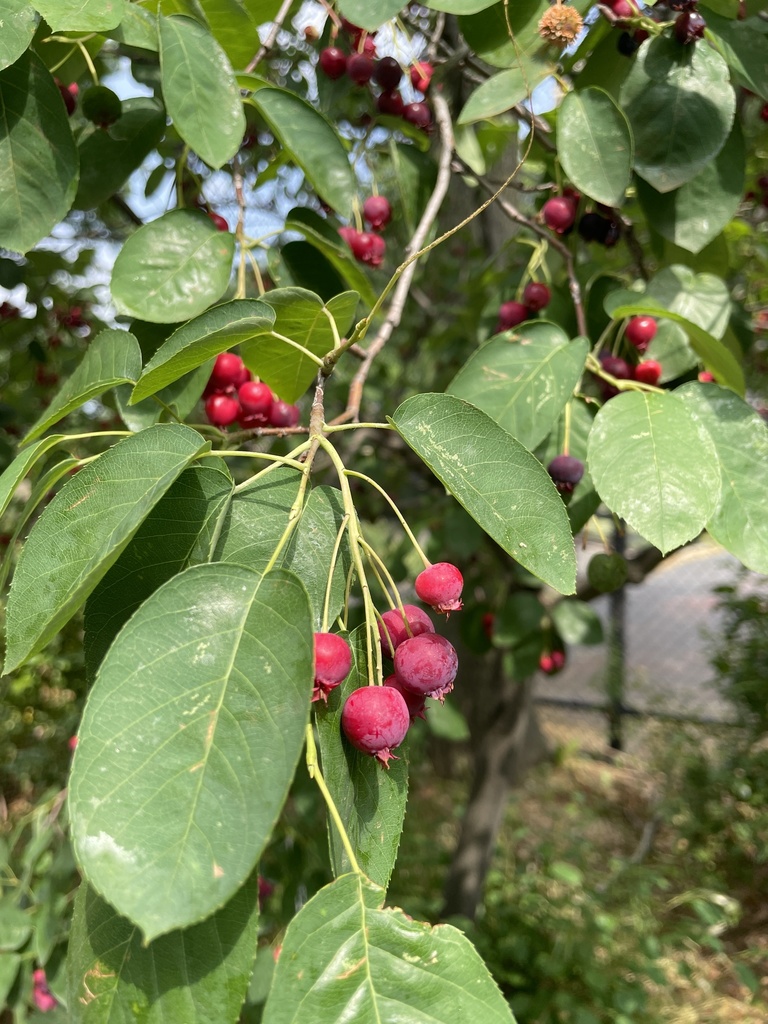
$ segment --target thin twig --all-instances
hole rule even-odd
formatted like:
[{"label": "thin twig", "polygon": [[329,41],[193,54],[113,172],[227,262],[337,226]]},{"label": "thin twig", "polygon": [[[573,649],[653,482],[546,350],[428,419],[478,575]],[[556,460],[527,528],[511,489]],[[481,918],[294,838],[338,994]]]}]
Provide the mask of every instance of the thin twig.
[{"label": "thin twig", "polygon": [[264,42],[248,65],[244,69],[246,73],[251,73],[266,55],[270,52],[276,41],[279,32],[293,4],[293,0],[284,0],[277,13],[267,36]]}]

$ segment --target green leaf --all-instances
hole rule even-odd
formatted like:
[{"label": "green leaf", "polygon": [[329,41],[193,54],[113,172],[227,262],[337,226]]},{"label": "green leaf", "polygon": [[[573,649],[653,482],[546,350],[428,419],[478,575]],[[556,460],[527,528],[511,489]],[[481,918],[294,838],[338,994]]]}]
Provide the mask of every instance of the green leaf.
[{"label": "green leaf", "polygon": [[632,177],[633,146],[632,135],[627,119],[608,93],[601,89],[590,87],[577,92],[571,92],[566,95],[558,111],[557,129],[558,157],[567,176],[576,187],[595,201],[614,207],[621,205]]},{"label": "green leaf", "polygon": [[[286,467],[271,472],[235,494],[223,523],[214,558],[219,561],[241,564],[261,573],[266,568],[287,526],[291,508],[298,494],[300,480],[295,470]],[[312,604],[314,628],[320,631],[327,583],[333,550],[344,513],[341,493],[336,488],[321,486],[312,490],[304,506],[298,523],[289,542],[278,559],[277,566],[291,570],[304,584]],[[332,623],[344,605],[346,582],[351,562],[349,545],[345,538],[340,548],[332,587],[328,621]]]},{"label": "green leaf", "polygon": [[183,140],[212,168],[220,168],[238,152],[246,127],[240,92],[231,66],[223,49],[207,29],[192,18],[176,16],[158,18],[163,97],[170,117]]},{"label": "green leaf", "polygon": [[590,343],[582,337],[570,343],[563,331],[553,324],[538,322],[518,328],[511,338],[504,334],[492,339],[473,354],[448,387],[447,392],[480,408],[528,449],[534,448],[547,436],[572,393],[583,371]]},{"label": "green leaf", "polygon": [[280,6],[279,0],[267,0],[257,3],[240,0],[198,0],[199,5],[204,13],[212,34],[221,46],[234,67],[243,68],[254,56],[259,47],[258,26],[273,20]]},{"label": "green leaf", "polygon": [[392,422],[401,435],[479,525],[514,559],[553,588],[563,593],[574,593],[576,568],[573,541],[564,506],[548,474],[537,459],[481,410],[450,395],[424,394],[407,399],[395,412]]},{"label": "green leaf", "polygon": [[680,265],[671,265],[664,268],[655,275],[647,286],[646,295],[705,330],[716,338],[722,338],[727,328],[732,309],[728,285],[719,277],[710,273],[697,274],[690,268]]},{"label": "green leaf", "polygon": [[697,366],[699,362],[699,357],[689,344],[686,332],[680,324],[664,319],[657,321],[657,333],[646,352],[644,358],[656,360],[662,367],[661,383],[676,379]]},{"label": "green leaf", "polygon": [[542,604],[534,594],[523,592],[510,594],[494,619],[491,639],[494,646],[506,648],[514,648],[523,644],[532,636],[539,636],[542,629],[542,619],[545,613]]},{"label": "green leaf", "polygon": [[34,5],[54,32],[99,32],[114,28],[121,22],[124,12],[124,0],[34,0]]},{"label": "green leaf", "polygon": [[36,27],[36,19],[34,7],[25,0],[4,0],[4,9],[2,15],[0,38],[0,71],[12,64],[22,55],[29,45],[34,35]]},{"label": "green leaf", "polygon": [[358,0],[339,0],[338,7],[340,14],[356,25],[369,31],[374,31],[397,15],[402,8],[402,0]]},{"label": "green leaf", "polygon": [[[261,332],[260,336],[245,343],[241,350],[242,357],[248,367],[263,380],[285,401],[292,403],[302,396],[317,376],[318,367],[316,363],[275,335],[281,335],[295,341],[319,357],[328,353],[335,347],[331,313],[319,296],[303,288],[284,288],[268,291],[262,300],[271,307],[275,315],[272,332]],[[346,314],[349,307],[345,302],[342,307]],[[341,330],[342,335],[348,324],[349,320]]]},{"label": "green leaf", "polygon": [[520,65],[494,74],[473,91],[461,111],[457,123],[463,125],[490,118],[505,112],[526,98],[532,90],[554,71],[555,67],[552,63],[537,56],[533,58],[523,60]]},{"label": "green leaf", "polygon": [[113,299],[121,312],[157,323],[171,323],[188,320],[201,313],[220,298],[228,286],[234,251],[235,238],[231,233],[219,231],[204,213],[177,208],[140,228],[126,240],[115,262],[111,284]]},{"label": "green leaf", "polygon": [[209,458],[186,469],[173,484],[148,515],[123,552],[88,598],[84,616],[84,653],[87,677],[93,679],[104,656],[122,626],[150,595],[171,578],[190,566],[210,560],[222,518],[229,504],[234,484],[223,460]]},{"label": "green leaf", "polygon": [[[372,881],[386,889],[394,867],[402,831],[408,791],[408,759],[406,745],[400,746],[386,771],[376,759],[353,748],[342,735],[341,714],[347,698],[354,690],[368,684],[366,644],[366,628],[363,624],[347,637],[353,652],[353,667],[347,679],[329,695],[327,706],[316,703],[316,722],[323,775],[342,819],[360,868]],[[349,871],[351,867],[336,826],[328,817],[329,843],[332,869],[335,877]]]},{"label": "green leaf", "polygon": [[88,401],[102,394],[118,384],[136,381],[141,371],[141,355],[137,341],[133,335],[121,330],[104,330],[91,343],[77,368],[56,393],[43,413],[28,432],[22,443],[25,444],[37,438],[58,421]]},{"label": "green leaf", "polygon": [[265,301],[245,299],[227,302],[208,310],[177,329],[158,350],[146,366],[133,391],[130,402],[134,404],[162,389],[219,354],[270,328],[276,319],[271,308]]},{"label": "green leaf", "polygon": [[31,912],[22,909],[8,897],[3,897],[0,901],[0,950],[4,953],[16,950],[22,947],[29,937],[33,929],[33,920]]},{"label": "green leaf", "polygon": [[359,874],[346,874],[319,891],[288,925],[261,1024],[334,1024],[346,1018],[364,1024],[399,1020],[414,1024],[450,1024],[473,1020],[488,1024],[514,1024],[511,1011],[471,943],[459,930],[449,925],[433,926],[407,918],[399,909],[383,909],[384,890]]},{"label": "green leaf", "polygon": [[643,43],[633,60],[631,69],[621,88],[620,100],[635,137],[635,171],[658,191],[664,193],[671,191],[695,177],[721,150],[731,130],[735,111],[735,95],[729,81],[728,67],[722,57],[708,45],[682,47],[674,38],[664,35]]},{"label": "green leaf", "polygon": [[332,227],[313,210],[306,208],[294,208],[287,217],[285,228],[302,234],[307,241],[324,255],[350,288],[355,290],[369,307],[375,303],[377,294],[367,275],[352,257],[351,251]]},{"label": "green leaf", "polygon": [[217,563],[193,566],[155,591],[125,625],[105,657],[85,708],[71,775],[68,803],[74,852],[87,881],[122,914],[139,926],[147,940],[203,920],[232,897],[254,868],[282,807],[303,745],[313,681],[312,622],[306,591],[294,575],[279,570],[262,576],[242,566]]},{"label": "green leaf", "polygon": [[637,194],[647,219],[654,229],[671,242],[693,253],[698,253],[721,232],[734,216],[742,198],[745,172],[745,147],[740,125],[737,119],[728,140],[714,160],[707,164],[696,176],[676,190],[662,194],[641,179],[637,180]]},{"label": "green leaf", "polygon": [[125,184],[131,173],[139,167],[149,153],[155,149],[165,133],[166,125],[165,113],[161,105],[153,98],[139,97],[123,101],[123,113],[119,120],[107,130],[98,130],[87,136],[79,147],[80,161],[80,179],[74,206],[82,209],[97,206],[112,196]]},{"label": "green leaf", "polygon": [[431,9],[441,11],[452,14],[463,15],[474,14],[493,6],[495,0],[431,0],[426,6]]},{"label": "green leaf", "polygon": [[67,959],[69,1021],[73,1024],[114,1024],[118,1021],[142,1020],[143,1024],[163,1024],[173,1021],[195,1024],[236,1020],[247,991],[258,937],[258,879],[256,871],[220,910],[208,919],[184,931],[175,931],[144,946],[139,930],[83,883],[76,898]]},{"label": "green leaf", "polygon": [[114,563],[148,513],[189,463],[207,446],[202,437],[188,427],[176,424],[157,426],[123,440],[82,469],[61,488],[35,524],[19,557],[7,604],[7,644],[5,670],[6,674],[43,646],[64,625]]},{"label": "green leaf", "polygon": [[[472,51],[483,60],[495,67],[517,67],[523,57],[533,57],[544,49],[544,44],[538,31],[538,22],[550,6],[548,0],[516,0],[512,5],[502,0],[490,6],[483,4],[483,9],[478,8],[481,0],[467,0],[467,5],[479,13],[459,13],[459,24],[463,36]],[[591,5],[590,0],[576,0],[570,5],[583,16]],[[461,5],[466,0],[446,0],[446,3]],[[442,0],[438,0],[439,6],[444,7]]]},{"label": "green leaf", "polygon": [[713,13],[706,16],[708,32],[715,47],[719,50],[734,73],[738,82],[768,102],[768,26],[763,18],[751,17],[742,21],[723,18]]},{"label": "green leaf", "polygon": [[250,96],[249,101],[260,113],[291,158],[304,172],[309,182],[320,198],[346,219],[352,217],[352,200],[357,191],[357,184],[347,151],[333,126],[313,107],[294,93],[270,86],[261,88]]},{"label": "green leaf", "polygon": [[695,422],[685,404],[672,393],[624,392],[607,402],[596,416],[589,440],[588,463],[592,478],[603,501],[632,528],[665,553],[698,536],[717,507],[720,490],[719,473],[713,444],[706,432]]},{"label": "green leaf", "polygon": [[150,12],[130,1],[124,10],[124,14],[118,27],[105,33],[111,38],[126,45],[146,49],[153,52],[157,52],[159,48],[157,21]]},{"label": "green leaf", "polygon": [[683,401],[693,420],[704,428],[713,442],[721,479],[720,502],[706,526],[711,536],[742,561],[748,568],[761,573],[768,573],[768,520],[765,513],[768,500],[768,431],[762,417],[732,392],[711,384],[690,383],[675,391],[674,395]]},{"label": "green leaf", "polygon": [[17,953],[4,952],[4,954],[0,959],[0,1005],[7,1005],[7,999],[16,979],[21,961],[21,955]]},{"label": "green leaf", "polygon": [[602,623],[592,607],[586,602],[574,599],[569,599],[558,602],[552,609],[551,615],[558,633],[567,644],[596,645],[602,643],[604,639]]},{"label": "green leaf", "polygon": [[13,498],[18,486],[38,460],[52,448],[68,438],[62,434],[56,434],[43,439],[21,451],[4,471],[0,477],[0,517],[4,514]]},{"label": "green leaf", "polygon": [[78,172],[77,152],[62,98],[50,74],[36,54],[28,50],[11,66],[0,72],[0,246],[23,254],[49,233],[68,211],[77,188]]}]

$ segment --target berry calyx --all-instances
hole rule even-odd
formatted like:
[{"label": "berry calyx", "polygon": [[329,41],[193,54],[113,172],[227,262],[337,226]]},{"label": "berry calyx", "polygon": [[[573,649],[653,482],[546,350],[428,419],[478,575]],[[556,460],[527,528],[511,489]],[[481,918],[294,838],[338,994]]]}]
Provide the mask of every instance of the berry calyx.
[{"label": "berry calyx", "polygon": [[337,80],[345,75],[347,68],[347,58],[343,51],[336,47],[329,47],[322,50],[319,57],[319,65],[325,76],[332,80]]},{"label": "berry calyx", "polygon": [[395,674],[405,688],[416,694],[433,697],[442,701],[447,693],[451,691],[458,669],[458,656],[452,644],[443,636],[433,633],[427,633],[406,640],[396,648],[394,660]]},{"label": "berry calyx", "polygon": [[413,102],[403,106],[402,116],[405,120],[426,132],[430,127],[432,123],[432,115],[430,110],[426,103],[422,102]]},{"label": "berry calyx", "polygon": [[402,78],[403,74],[402,69],[398,61],[394,58],[386,55],[377,62],[372,76],[372,80],[386,91],[392,91],[396,89]]},{"label": "berry calyx", "polygon": [[554,457],[546,468],[557,489],[562,494],[571,494],[583,475],[584,471],[584,465],[581,460],[565,454]]},{"label": "berry calyx", "polygon": [[499,309],[496,329],[496,333],[512,329],[530,318],[530,312],[528,306],[513,300],[502,304]]},{"label": "berry calyx", "polygon": [[347,641],[338,634],[319,632],[314,634],[314,644],[315,674],[312,701],[322,700],[327,702],[328,694],[345,680],[351,669],[352,659],[351,650]]},{"label": "berry calyx", "polygon": [[420,573],[415,580],[415,589],[419,598],[439,613],[445,613],[461,610],[462,606],[461,595],[463,587],[463,577],[459,569],[451,563],[442,562],[432,564]]},{"label": "berry calyx", "polygon": [[284,428],[297,426],[300,418],[300,412],[299,407],[281,400],[274,400],[269,413],[269,422],[271,426]]},{"label": "berry calyx", "polygon": [[697,11],[688,11],[681,13],[675,21],[673,29],[676,40],[682,45],[689,45],[703,37],[706,26],[706,21]]},{"label": "berry calyx", "polygon": [[550,653],[542,653],[539,660],[539,667],[545,674],[550,675],[556,674],[562,670],[565,664],[565,655],[563,651],[555,650]]},{"label": "berry calyx", "polygon": [[569,197],[564,196],[560,197],[554,197],[546,201],[541,210],[542,218],[547,227],[559,234],[563,234],[572,227],[575,221],[577,204]]},{"label": "berry calyx", "polygon": [[383,614],[378,624],[379,633],[383,652],[387,657],[393,657],[398,646],[407,639],[426,633],[434,633],[434,625],[425,611],[415,605],[405,604],[402,612],[398,609],[393,609]]},{"label": "berry calyx", "polygon": [[218,230],[222,232],[229,232],[229,226],[226,220],[220,215],[214,212],[209,212],[208,216]]},{"label": "berry calyx", "polygon": [[414,89],[422,93],[426,93],[430,86],[432,77],[434,73],[434,69],[430,63],[426,62],[416,62],[410,69],[410,77],[411,83]]},{"label": "berry calyx", "polygon": [[549,304],[551,297],[551,292],[547,285],[539,282],[529,282],[526,286],[523,293],[523,302],[531,312],[537,312],[544,308]]},{"label": "berry calyx", "polygon": [[408,708],[411,723],[417,718],[425,719],[426,700],[423,696],[413,693],[405,688],[394,673],[384,680],[384,685],[393,687],[401,694]]},{"label": "berry calyx", "polygon": [[237,387],[241,382],[241,377],[244,365],[240,357],[233,353],[225,352],[219,354],[216,358],[209,382],[210,390],[223,391],[229,387]]},{"label": "berry calyx", "polygon": [[237,399],[225,394],[213,394],[205,401],[205,412],[208,420],[211,425],[221,428],[228,426],[236,421],[240,413],[240,406]]},{"label": "berry calyx", "polygon": [[363,203],[363,215],[366,220],[374,231],[379,231],[388,224],[391,219],[392,214],[391,205],[385,197],[381,196],[371,196]]},{"label": "berry calyx", "polygon": [[274,400],[271,390],[266,384],[260,382],[246,381],[238,388],[238,397],[243,413],[247,416],[259,415],[268,417],[272,408]]},{"label": "berry calyx", "polygon": [[347,61],[346,70],[347,76],[356,84],[360,86],[367,84],[370,80],[376,67],[373,58],[364,53],[356,53],[351,55]]},{"label": "berry calyx", "polygon": [[634,370],[634,378],[639,382],[654,386],[657,385],[661,377],[662,371],[661,365],[656,360],[646,360],[637,365]]},{"label": "berry calyx", "polygon": [[395,757],[391,752],[392,748],[398,747],[406,736],[410,723],[410,714],[404,698],[398,690],[391,686],[366,686],[353,691],[346,700],[341,717],[342,730],[349,741],[357,750],[375,756],[387,769],[389,760]]},{"label": "berry calyx", "polygon": [[625,336],[628,342],[641,352],[646,350],[657,333],[658,328],[656,320],[650,316],[635,316],[628,323],[625,332]]}]

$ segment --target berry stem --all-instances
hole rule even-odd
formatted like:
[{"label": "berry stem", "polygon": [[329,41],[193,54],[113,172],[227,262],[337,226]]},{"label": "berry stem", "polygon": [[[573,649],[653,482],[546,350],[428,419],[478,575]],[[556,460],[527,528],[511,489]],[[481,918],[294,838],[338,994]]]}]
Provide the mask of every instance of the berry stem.
[{"label": "berry stem", "polygon": [[324,365],[324,360],[299,343],[289,338],[274,331],[270,331],[267,336],[270,336],[287,344],[296,349],[322,369]]},{"label": "berry stem", "polygon": [[345,513],[337,533],[332,555],[324,599],[322,623],[320,632],[325,633],[329,631],[328,617],[333,579],[341,543],[350,518],[348,513]]},{"label": "berry stem", "polygon": [[570,454],[569,449],[571,426],[572,404],[573,399],[572,398],[567,401],[564,410],[564,432],[562,454],[567,456]]},{"label": "berry stem", "polygon": [[297,461],[293,457],[309,448],[310,443],[306,442],[286,456],[277,456],[265,453],[239,451],[227,452],[213,451],[200,457],[224,456],[239,456],[265,459],[271,462],[268,466],[241,483],[235,486],[233,493],[238,493],[252,485],[255,480],[262,477],[283,465],[291,466],[301,472],[305,470],[305,463]]},{"label": "berry stem", "polygon": [[395,428],[389,423],[367,422],[353,422],[355,423],[332,424],[326,424],[324,430],[328,434],[346,430],[351,430],[360,428],[393,430]]},{"label": "berry stem", "polygon": [[263,572],[265,576],[274,566],[281,553],[291,536],[299,521],[304,508],[306,491],[309,480],[314,451],[310,451],[306,461],[302,468],[302,474],[296,498],[289,511],[287,524]]},{"label": "berry stem", "polygon": [[[366,541],[362,539],[362,546],[369,560],[389,606],[393,609],[398,606],[402,609],[402,603],[395,583],[385,564],[373,547]],[[386,584],[382,581],[379,569],[383,573],[392,592],[395,596],[397,600],[393,601]]]},{"label": "berry stem", "polygon": [[427,569],[431,564],[407,523],[393,500],[385,490],[374,480],[365,474],[355,471],[349,470],[345,470],[345,474],[350,477],[358,478],[366,482],[377,490],[389,503],[401,525],[417,553],[422,560]]},{"label": "berry stem", "polygon": [[330,815],[338,831],[352,870],[358,874],[363,874],[357,860],[351,842],[341,819],[339,812],[322,775],[319,764],[312,725],[308,724],[306,732],[306,763],[309,776],[316,782],[326,803]]},{"label": "berry stem", "polygon": [[611,554],[612,550],[611,546],[601,526],[597,517],[593,515],[591,518],[600,539],[604,547],[607,554]]}]

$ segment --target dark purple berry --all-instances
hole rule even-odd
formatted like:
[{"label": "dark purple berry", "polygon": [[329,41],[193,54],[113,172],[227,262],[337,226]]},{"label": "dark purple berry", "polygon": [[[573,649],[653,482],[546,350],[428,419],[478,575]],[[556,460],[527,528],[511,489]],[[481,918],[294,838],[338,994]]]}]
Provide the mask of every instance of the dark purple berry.
[{"label": "dark purple berry", "polygon": [[583,475],[584,471],[584,466],[580,459],[567,455],[558,455],[547,465],[547,470],[559,492],[563,494],[571,494]]},{"label": "dark purple berry", "polygon": [[676,39],[682,45],[688,45],[703,37],[706,26],[706,21],[697,11],[686,10],[678,16],[675,21],[673,30]]},{"label": "dark purple berry", "polygon": [[377,63],[374,70],[372,78],[375,83],[381,86],[384,91],[390,92],[396,89],[400,82],[403,74],[402,69],[397,60],[389,56],[380,59]]}]

